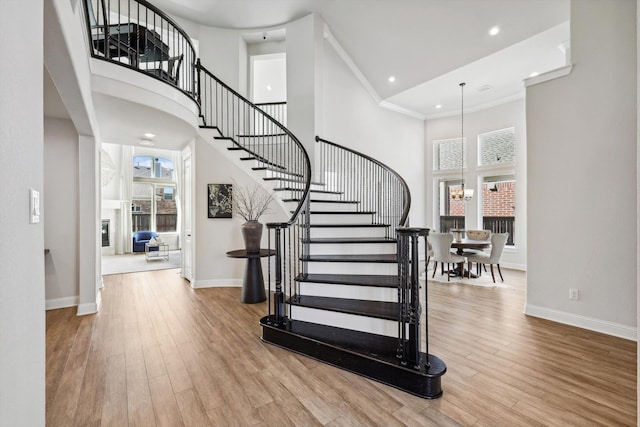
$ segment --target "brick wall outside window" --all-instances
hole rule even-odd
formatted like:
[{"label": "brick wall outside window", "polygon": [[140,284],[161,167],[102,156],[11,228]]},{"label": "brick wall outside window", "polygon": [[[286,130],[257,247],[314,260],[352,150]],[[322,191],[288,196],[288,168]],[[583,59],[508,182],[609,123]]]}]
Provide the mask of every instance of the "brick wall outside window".
[{"label": "brick wall outside window", "polygon": [[[515,181],[505,181],[507,182],[488,183],[483,184],[483,216],[515,216]],[[495,185],[499,191],[491,191],[490,189]]]}]

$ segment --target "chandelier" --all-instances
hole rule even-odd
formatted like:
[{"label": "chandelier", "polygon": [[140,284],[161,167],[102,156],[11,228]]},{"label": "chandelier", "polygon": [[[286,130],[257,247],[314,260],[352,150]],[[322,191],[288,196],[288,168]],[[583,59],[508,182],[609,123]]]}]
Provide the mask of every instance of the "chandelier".
[{"label": "chandelier", "polygon": [[473,189],[465,189],[464,168],[464,87],[466,83],[463,82],[459,84],[461,88],[461,187],[458,189],[451,189],[451,198],[454,200],[459,200],[468,201],[472,199],[474,191]]}]

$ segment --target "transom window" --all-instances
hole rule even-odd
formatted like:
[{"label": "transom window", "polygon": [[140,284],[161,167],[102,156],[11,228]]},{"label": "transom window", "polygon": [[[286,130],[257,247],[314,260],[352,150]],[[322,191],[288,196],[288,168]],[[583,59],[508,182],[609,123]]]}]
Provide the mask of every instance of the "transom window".
[{"label": "transom window", "polygon": [[511,127],[506,129],[498,130],[478,135],[479,155],[479,166],[485,166],[496,165],[515,162],[515,128]]},{"label": "transom window", "polygon": [[[458,138],[453,139],[439,140],[433,140],[434,154],[434,164],[433,166],[434,170],[441,170],[460,169],[462,160],[462,150],[466,151],[466,139]],[[463,164],[466,166],[466,159]]]},{"label": "transom window", "polygon": [[148,178],[153,178],[167,180],[174,180],[174,162],[166,158],[150,156],[134,156],[133,161],[133,175],[134,179],[143,177]]}]

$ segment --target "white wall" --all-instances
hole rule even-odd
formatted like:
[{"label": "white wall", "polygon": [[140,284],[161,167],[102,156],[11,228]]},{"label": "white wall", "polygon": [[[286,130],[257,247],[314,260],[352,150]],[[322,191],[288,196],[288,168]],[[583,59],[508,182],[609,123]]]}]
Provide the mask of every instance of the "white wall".
[{"label": "white wall", "polygon": [[424,209],[426,193],[424,167],[424,130],[423,121],[380,107],[340,57],[329,42],[324,42],[324,68],[322,118],[323,122],[319,128],[319,135],[325,139],[361,152],[390,166],[406,180],[411,192],[412,202],[410,214],[410,222],[412,226],[425,226],[427,222]]},{"label": "white wall", "polygon": [[[501,262],[502,266],[524,270],[527,270],[527,236],[526,232],[527,216],[527,190],[526,125],[525,100],[521,99],[476,112],[465,112],[464,116],[466,145],[465,154],[467,165],[465,172],[466,187],[474,189],[474,198],[466,203],[466,228],[473,229],[482,228],[480,199],[481,187],[480,183],[486,171],[477,167],[478,149],[477,138],[479,134],[511,127],[515,127],[516,145],[516,168],[509,167],[506,171],[516,173],[516,218],[514,242],[516,243],[514,248],[505,248]],[[437,193],[436,184],[442,178],[460,178],[460,169],[446,173],[433,172],[433,140],[460,138],[461,122],[459,113],[455,115],[427,120],[425,124],[425,154],[426,182],[432,184],[427,190],[426,204],[427,226],[433,229],[439,229],[436,201]],[[457,86],[451,90],[460,90]]]},{"label": "white wall", "polygon": [[45,258],[45,285],[46,309],[52,309],[78,305],[79,286],[78,277],[78,223],[79,219],[78,182],[78,133],[70,120],[46,118],[44,122],[45,141],[44,146],[44,202],[47,214],[43,216],[45,233],[45,247],[51,251]]},{"label": "white wall", "polygon": [[[8,0],[2,2],[0,25],[5,33],[0,40],[3,56],[12,60],[0,60],[0,153],[0,180],[3,184],[2,199],[0,206],[0,414],[0,424],[10,426],[45,426],[45,331],[44,222],[29,224],[29,189],[38,190],[43,196],[43,29],[41,25],[31,25],[28,32],[23,30],[26,22],[43,22],[43,1]],[[41,220],[46,214],[46,206],[42,205]]]},{"label": "white wall", "polygon": [[324,24],[318,15],[311,14],[287,24],[286,28],[287,38],[286,42],[287,108],[287,126],[306,149],[313,165],[313,149],[315,144],[314,139],[320,129],[323,118],[322,110],[323,60],[322,37]]},{"label": "white wall", "polygon": [[[235,213],[231,219],[223,218],[207,218],[207,184],[220,184],[245,185],[252,188],[256,182],[241,169],[221,154],[207,142],[198,137],[194,147],[192,159],[195,163],[195,175],[193,193],[193,198],[195,203],[194,222],[194,242],[195,267],[192,287],[232,286],[241,286],[244,275],[245,260],[227,258],[225,253],[229,251],[244,248],[240,227],[245,221]],[[262,224],[283,220],[282,211],[276,203],[272,203],[272,210],[259,219]],[[267,248],[267,230],[266,225],[263,230],[262,241],[262,247]],[[263,261],[263,272],[265,276],[265,284],[267,272],[266,257]],[[213,144],[224,144],[219,141]]]},{"label": "white wall", "polygon": [[[233,30],[202,26],[199,31],[200,37],[199,49],[200,51],[201,64],[226,84],[235,90],[240,92],[240,78],[241,52],[240,45],[245,43],[241,38],[241,33],[237,30]],[[246,77],[242,86],[246,87]]]},{"label": "white wall", "polygon": [[[570,75],[527,88],[528,166],[528,233],[529,239],[527,313],[634,339],[636,335],[637,223],[636,184],[636,44],[636,3],[625,0],[572,0],[571,5],[571,55],[574,68]],[[569,287],[579,289],[580,300],[568,300]]]}]

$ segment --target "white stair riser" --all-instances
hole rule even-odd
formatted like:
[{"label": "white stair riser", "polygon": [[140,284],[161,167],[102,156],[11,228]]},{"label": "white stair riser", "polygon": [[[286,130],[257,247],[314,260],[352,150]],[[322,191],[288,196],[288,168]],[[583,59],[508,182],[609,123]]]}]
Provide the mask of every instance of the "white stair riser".
[{"label": "white stair riser", "polygon": [[264,176],[269,178],[276,177],[274,178],[285,179],[294,179],[298,180],[302,178],[301,177],[293,174],[288,173],[285,171],[266,170],[262,172],[264,172]]},{"label": "white stair riser", "polygon": [[[310,193],[310,198],[316,200],[314,199],[323,200],[340,200],[340,194],[317,192]],[[293,199],[297,199],[302,196],[303,192],[295,190],[287,190],[285,191],[278,191],[277,194],[282,198],[289,199],[289,198]]]},{"label": "white stair riser", "polygon": [[397,263],[379,263],[335,262],[307,262],[308,274],[324,274],[328,273],[335,274],[355,274],[390,275],[397,274],[398,268]]},{"label": "white stair riser", "polygon": [[316,200],[340,200],[341,196],[343,195],[332,193],[317,192],[313,192],[311,193],[310,194],[310,198]]},{"label": "white stair riser", "polygon": [[350,314],[329,311],[297,306],[291,306],[291,318],[308,322],[364,332],[393,337],[397,337],[398,333],[398,323],[394,321]]},{"label": "white stair riser", "polygon": [[372,214],[317,214],[311,213],[311,224],[367,224],[372,223]]},{"label": "white stair riser", "polygon": [[341,244],[325,243],[321,244],[313,243],[310,246],[310,255],[335,254],[335,255],[346,254],[392,254],[397,252],[397,245],[394,243],[384,244],[380,243],[376,244]]},{"label": "white stair riser", "polygon": [[[281,186],[281,187],[285,187],[303,190],[305,186],[305,182],[297,182],[293,181],[295,182],[289,182],[282,185]],[[325,188],[321,185],[312,183],[310,187],[311,190],[325,190]]]},{"label": "white stair riser", "polygon": [[385,227],[311,227],[310,232],[311,238],[334,237],[385,237]]},{"label": "white stair riser", "polygon": [[321,202],[313,201],[310,203],[311,211],[348,211],[353,212],[357,210],[359,204],[351,203],[339,203]]},{"label": "white stair riser", "polygon": [[301,282],[299,285],[299,292],[301,295],[320,296],[339,298],[377,301],[392,302],[397,302],[398,298],[398,292],[396,288],[386,288],[358,285],[330,284],[306,282]]}]

